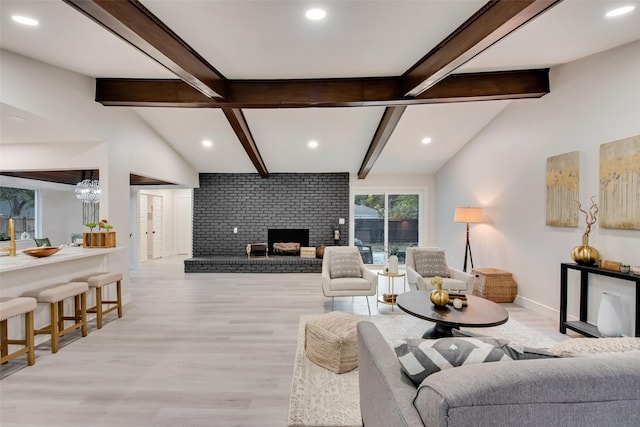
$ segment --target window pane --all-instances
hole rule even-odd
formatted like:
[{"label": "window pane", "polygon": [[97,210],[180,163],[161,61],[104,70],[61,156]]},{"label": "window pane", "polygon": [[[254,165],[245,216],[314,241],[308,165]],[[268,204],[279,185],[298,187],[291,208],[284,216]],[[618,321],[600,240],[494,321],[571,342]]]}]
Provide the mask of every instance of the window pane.
[{"label": "window pane", "polygon": [[385,260],[385,241],[384,237],[385,205],[385,194],[374,194],[372,195],[355,195],[354,223],[354,243],[360,250],[364,264],[384,264]]},{"label": "window pane", "polygon": [[15,239],[28,239],[33,238],[35,222],[35,191],[32,190],[8,187],[0,187],[0,240],[9,240],[8,229],[8,223],[10,218],[14,218]]},{"label": "window pane", "polygon": [[410,246],[418,246],[418,240],[419,197],[417,194],[402,194],[400,195],[388,195],[388,201],[389,207],[388,211],[389,245],[389,255],[396,255],[400,264],[405,263],[406,252],[406,248]]}]

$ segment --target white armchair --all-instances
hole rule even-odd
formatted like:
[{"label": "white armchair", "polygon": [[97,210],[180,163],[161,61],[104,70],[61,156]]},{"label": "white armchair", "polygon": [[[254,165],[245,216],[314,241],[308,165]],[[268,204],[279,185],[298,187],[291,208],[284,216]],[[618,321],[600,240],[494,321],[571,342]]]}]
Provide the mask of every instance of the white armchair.
[{"label": "white armchair", "polygon": [[[407,247],[406,268],[407,279],[409,283],[415,284],[418,290],[428,290],[436,288],[430,282],[431,278],[439,275],[443,278],[442,288],[449,290],[455,290],[466,293],[471,293],[473,285],[474,276],[457,269],[450,267],[446,262],[446,258],[443,249],[435,247]],[[427,274],[429,270],[432,272],[441,273],[431,275]],[[416,269],[416,256],[418,259],[418,266]],[[421,275],[419,271],[426,274]]]},{"label": "white armchair", "polygon": [[345,246],[327,246],[324,253],[321,278],[323,293],[326,297],[332,297],[332,311],[333,307],[334,297],[347,296],[365,296],[369,312],[371,315],[369,301],[366,297],[376,295],[378,278],[376,273],[367,269],[363,262],[359,251],[357,247]]}]

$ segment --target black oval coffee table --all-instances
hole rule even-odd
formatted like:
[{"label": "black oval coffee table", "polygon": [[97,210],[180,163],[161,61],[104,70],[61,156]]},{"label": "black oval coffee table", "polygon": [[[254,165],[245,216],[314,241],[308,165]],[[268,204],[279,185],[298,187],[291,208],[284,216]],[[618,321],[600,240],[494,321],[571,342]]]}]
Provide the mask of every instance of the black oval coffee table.
[{"label": "black oval coffee table", "polygon": [[468,305],[459,310],[450,305],[443,307],[436,307],[430,300],[430,291],[411,291],[397,296],[397,306],[410,315],[435,323],[435,326],[424,333],[422,338],[439,338],[452,336],[452,329],[458,329],[462,327],[489,327],[504,324],[508,319],[508,313],[503,307],[489,300],[467,294]]}]

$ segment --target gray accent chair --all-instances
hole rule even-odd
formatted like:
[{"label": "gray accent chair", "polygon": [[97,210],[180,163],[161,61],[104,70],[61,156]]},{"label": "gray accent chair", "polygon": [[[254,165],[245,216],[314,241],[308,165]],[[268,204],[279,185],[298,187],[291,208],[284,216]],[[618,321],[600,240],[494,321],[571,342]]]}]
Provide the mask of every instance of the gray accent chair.
[{"label": "gray accent chair", "polygon": [[517,426],[521,427],[558,426],[617,426],[637,426],[640,419],[640,357],[584,357],[522,360],[510,362],[494,362],[458,367],[431,374],[417,388],[402,371],[394,351],[372,322],[360,322],[357,327],[358,340],[359,386],[362,419],[366,427],[404,427],[421,426],[438,427]]},{"label": "gray accent chair", "polygon": [[[369,312],[371,314],[368,296],[372,296],[377,294],[378,277],[376,273],[367,269],[364,264],[358,248],[354,246],[326,246],[322,264],[322,270],[321,279],[323,294],[327,297],[332,297],[332,309],[333,311],[334,297],[353,296],[365,296]],[[332,259],[348,253],[356,253],[360,262],[360,270],[362,277],[353,277],[331,278],[330,269]]]},{"label": "gray accent chair", "polygon": [[[417,290],[431,290],[436,288],[430,283],[431,277],[423,277],[416,271],[415,260],[414,256],[417,251],[442,250],[441,248],[435,247],[408,247],[406,250],[406,267],[407,281],[416,286]],[[465,293],[471,293],[473,289],[474,275],[469,274],[454,268],[448,265],[447,268],[450,274],[450,278],[443,278],[442,288],[448,290],[456,290]]]}]

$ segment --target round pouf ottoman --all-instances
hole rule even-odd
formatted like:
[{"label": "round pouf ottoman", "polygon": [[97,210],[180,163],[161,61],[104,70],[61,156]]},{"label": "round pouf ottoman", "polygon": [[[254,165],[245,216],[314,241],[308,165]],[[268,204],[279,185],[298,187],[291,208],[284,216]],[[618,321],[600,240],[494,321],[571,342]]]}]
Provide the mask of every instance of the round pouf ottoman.
[{"label": "round pouf ottoman", "polygon": [[358,364],[357,351],[357,338],[356,325],[363,319],[350,314],[339,312],[330,312],[307,322],[305,326],[305,353],[308,359],[318,365],[337,373],[344,373],[356,368]]}]

